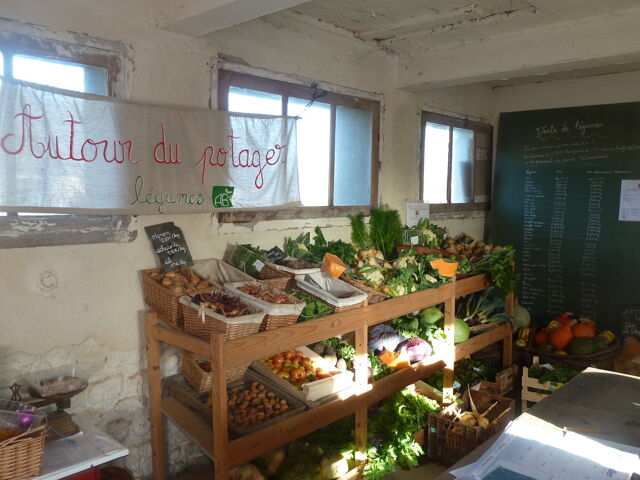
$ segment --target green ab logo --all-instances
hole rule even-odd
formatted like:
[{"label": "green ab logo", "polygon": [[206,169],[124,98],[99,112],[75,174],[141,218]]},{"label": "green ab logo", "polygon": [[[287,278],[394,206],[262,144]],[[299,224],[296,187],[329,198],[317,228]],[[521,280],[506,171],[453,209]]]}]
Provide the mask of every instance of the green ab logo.
[{"label": "green ab logo", "polygon": [[212,191],[212,203],[215,208],[229,208],[233,207],[232,202],[232,198],[234,191],[235,187],[223,186],[213,186]]}]

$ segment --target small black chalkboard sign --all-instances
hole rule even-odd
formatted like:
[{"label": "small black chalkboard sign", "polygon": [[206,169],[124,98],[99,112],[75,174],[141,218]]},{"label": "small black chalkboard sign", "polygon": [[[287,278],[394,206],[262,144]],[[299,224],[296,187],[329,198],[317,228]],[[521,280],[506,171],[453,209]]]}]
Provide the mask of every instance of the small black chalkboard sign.
[{"label": "small black chalkboard sign", "polygon": [[632,307],[627,307],[622,311],[621,320],[621,332],[623,336],[632,336],[640,338],[640,306],[634,306]]},{"label": "small black chalkboard sign", "polygon": [[180,266],[192,266],[194,263],[191,256],[185,239],[182,230],[172,222],[165,222],[167,223],[158,224],[145,227],[145,231],[150,240],[155,251],[160,261],[160,264],[164,271],[168,271]]}]

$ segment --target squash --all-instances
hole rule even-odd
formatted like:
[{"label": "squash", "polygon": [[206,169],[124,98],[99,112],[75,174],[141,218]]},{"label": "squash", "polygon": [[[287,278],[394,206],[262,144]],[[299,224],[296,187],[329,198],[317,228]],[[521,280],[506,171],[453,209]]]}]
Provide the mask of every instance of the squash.
[{"label": "squash", "polygon": [[347,268],[343,261],[338,257],[334,255],[329,253],[325,253],[322,261],[321,270],[335,278],[339,277],[345,272]]},{"label": "squash", "polygon": [[565,348],[573,338],[571,327],[566,325],[555,329],[550,332],[549,339],[550,342],[556,350],[564,350]]},{"label": "squash", "polygon": [[546,342],[537,346],[537,350],[541,352],[542,353],[552,354],[556,349],[550,343]]},{"label": "squash", "polygon": [[607,330],[606,331],[602,331],[599,335],[600,337],[604,338],[607,343],[609,344],[614,342],[616,338],[615,334],[611,331]]},{"label": "squash", "polygon": [[535,334],[534,339],[534,344],[538,345],[549,341],[549,334],[543,329],[541,329]]},{"label": "squash", "polygon": [[456,273],[458,266],[458,262],[448,262],[442,258],[434,260],[430,262],[431,267],[437,270],[442,276],[449,277],[454,277]]},{"label": "squash", "polygon": [[516,335],[519,340],[523,340],[525,343],[528,342],[529,337],[531,333],[531,328],[525,327],[521,328],[519,328],[516,333]]},{"label": "squash", "polygon": [[406,368],[410,366],[410,362],[408,354],[405,348],[404,348],[397,352],[386,350],[377,357],[390,368],[399,369]]},{"label": "squash", "polygon": [[562,326],[558,321],[554,320],[551,320],[545,329],[548,332],[550,332]]},{"label": "squash", "polygon": [[607,347],[607,343],[605,339],[599,336],[598,337],[588,338],[573,338],[568,345],[567,350],[570,355],[590,355],[606,349]]},{"label": "squash", "polygon": [[574,338],[592,338],[596,336],[597,331],[595,323],[591,322],[585,322],[574,325],[571,329]]}]

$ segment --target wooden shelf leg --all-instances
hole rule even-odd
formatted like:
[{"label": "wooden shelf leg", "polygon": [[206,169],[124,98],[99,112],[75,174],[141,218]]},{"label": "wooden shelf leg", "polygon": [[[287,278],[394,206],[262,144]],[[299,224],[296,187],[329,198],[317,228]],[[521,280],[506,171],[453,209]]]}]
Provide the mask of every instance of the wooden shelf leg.
[{"label": "wooden shelf leg", "polygon": [[444,330],[447,340],[447,347],[444,353],[443,359],[445,364],[443,375],[443,403],[446,405],[452,403],[454,399],[453,394],[454,373],[455,355],[454,337],[455,333],[455,298],[452,297],[445,300],[444,321]]},{"label": "wooden shelf leg", "polygon": [[147,354],[147,368],[148,376],[149,398],[150,425],[152,456],[153,476],[154,480],[162,480],[166,479],[163,425],[163,417],[161,403],[161,397],[162,393],[161,384],[160,359],[160,343],[151,333],[151,328],[157,324],[158,320],[158,315],[154,312],[145,312],[145,330]]},{"label": "wooden shelf leg", "polygon": [[507,322],[505,326],[505,335],[503,339],[503,367],[507,368],[511,366],[513,361],[513,332],[511,322]]},{"label": "wooden shelf leg", "polygon": [[227,399],[226,368],[224,360],[224,347],[225,335],[221,333],[215,333],[211,335],[210,345],[211,349],[212,371],[212,420],[213,442],[213,480],[228,480],[229,476],[228,461],[228,422]]},{"label": "wooden shelf leg", "polygon": [[[359,387],[365,387],[368,383],[367,339],[368,335],[368,328],[365,323],[355,330],[355,353],[354,360],[355,380]],[[367,407],[363,406],[355,411],[355,432],[356,454],[356,460],[359,465],[363,464],[366,460],[367,432],[367,425],[368,421],[367,414]]]}]

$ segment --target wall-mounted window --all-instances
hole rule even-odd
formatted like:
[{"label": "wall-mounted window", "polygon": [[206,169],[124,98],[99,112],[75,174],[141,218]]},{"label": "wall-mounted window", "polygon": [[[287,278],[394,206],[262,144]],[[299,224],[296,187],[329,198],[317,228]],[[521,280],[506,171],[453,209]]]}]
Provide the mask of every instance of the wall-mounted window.
[{"label": "wall-mounted window", "polygon": [[[295,116],[299,117],[297,128],[298,163],[301,200],[304,208],[288,214],[296,213],[307,217],[331,213],[344,215],[376,205],[379,161],[378,154],[380,104],[375,101],[327,91],[314,87],[278,81],[220,69],[218,81],[218,108],[232,112]],[[232,214],[228,217],[238,219],[238,214]]]},{"label": "wall-mounted window", "polygon": [[[3,77],[76,92],[116,97],[123,96],[124,86],[122,79],[123,58],[119,53],[104,49],[4,31],[0,31],[0,73]],[[135,232],[129,232],[130,217],[119,215],[102,216],[25,212],[0,212],[0,248],[130,241],[135,236]]]},{"label": "wall-mounted window", "polygon": [[423,201],[428,202],[432,212],[472,210],[486,210],[489,206],[491,191],[492,126],[490,125],[438,114],[423,112],[422,123],[421,197]]}]

